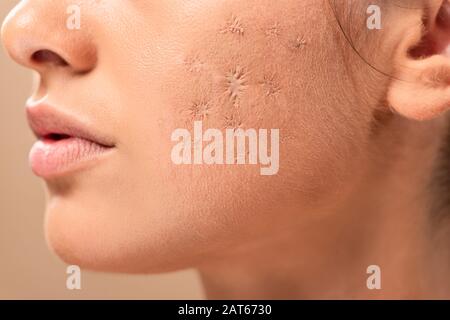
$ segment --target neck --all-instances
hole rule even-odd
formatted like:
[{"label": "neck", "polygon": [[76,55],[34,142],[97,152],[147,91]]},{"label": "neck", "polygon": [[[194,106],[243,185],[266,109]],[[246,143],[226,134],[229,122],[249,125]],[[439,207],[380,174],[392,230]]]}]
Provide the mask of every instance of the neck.
[{"label": "neck", "polygon": [[[368,156],[367,166],[350,196],[333,206],[333,214],[325,213],[305,226],[292,223],[292,227],[284,232],[275,234],[225,253],[199,269],[208,298],[215,299],[302,299],[315,298],[319,299],[338,298],[450,298],[450,286],[448,279],[450,272],[450,260],[448,254],[448,230],[439,229],[431,222],[430,201],[427,191],[441,143],[436,137],[442,136],[446,126],[443,121],[438,120],[424,124],[411,123],[395,118],[395,130],[384,130],[377,135],[376,150]],[[381,289],[368,290],[367,279],[372,275],[367,273],[367,268],[372,265],[380,266]],[[397,144],[389,146],[383,141],[393,141]]]}]

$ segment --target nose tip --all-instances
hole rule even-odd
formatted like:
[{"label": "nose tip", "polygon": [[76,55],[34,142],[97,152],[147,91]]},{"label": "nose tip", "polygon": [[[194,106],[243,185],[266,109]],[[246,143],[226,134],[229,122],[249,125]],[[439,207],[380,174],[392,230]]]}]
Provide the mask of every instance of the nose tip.
[{"label": "nose tip", "polygon": [[1,30],[1,38],[4,46],[10,57],[23,66],[38,71],[41,75],[57,66],[74,73],[85,73],[94,69],[97,62],[96,48],[89,33],[84,30],[72,30],[66,27],[66,11],[63,6],[59,7],[52,1],[31,2],[26,1],[18,5],[12,10],[3,23]]}]

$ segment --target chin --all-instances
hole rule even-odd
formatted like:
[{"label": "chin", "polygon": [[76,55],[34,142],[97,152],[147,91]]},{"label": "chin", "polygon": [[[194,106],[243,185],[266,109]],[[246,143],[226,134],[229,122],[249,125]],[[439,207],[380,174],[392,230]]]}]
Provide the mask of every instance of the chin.
[{"label": "chin", "polygon": [[83,208],[77,208],[70,202],[66,200],[58,200],[48,206],[46,213],[45,226],[45,233],[47,244],[51,251],[64,262],[70,265],[77,265],[83,270],[114,273],[143,274],[155,274],[176,271],[194,267],[199,261],[193,257],[199,256],[194,250],[195,246],[172,240],[180,236],[178,232],[169,232],[174,235],[173,237],[161,235],[163,230],[167,231],[171,226],[155,226],[151,227],[145,222],[139,223],[131,222],[127,225],[121,220],[111,219],[115,212],[101,212],[97,210],[87,210]]}]

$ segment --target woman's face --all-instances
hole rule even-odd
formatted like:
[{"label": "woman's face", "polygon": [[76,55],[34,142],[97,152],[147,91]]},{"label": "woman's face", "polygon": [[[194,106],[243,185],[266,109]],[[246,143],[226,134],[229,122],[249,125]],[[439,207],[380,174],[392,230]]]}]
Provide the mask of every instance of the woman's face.
[{"label": "woman's face", "polygon": [[[40,72],[40,84],[30,102],[81,120],[89,131],[108,138],[114,147],[97,159],[74,169],[47,176],[35,168],[46,180],[48,191],[46,233],[50,245],[65,261],[92,269],[133,272],[156,272],[194,266],[206,262],[219,252],[261,240],[288,227],[293,220],[304,225],[320,210],[348,191],[357,166],[365,157],[364,147],[370,136],[375,101],[382,93],[384,80],[353,56],[350,47],[345,46],[328,2],[315,0],[211,0],[59,1],[22,1],[9,17],[3,28],[4,44],[15,59]],[[227,128],[280,129],[279,171],[266,177],[260,174],[260,165],[175,165],[170,157],[175,143],[170,137],[177,128],[192,130],[195,120],[203,122],[203,130],[214,128],[223,131]],[[80,9],[80,29],[67,28],[67,20],[73,18],[69,7],[75,3]],[[366,9],[353,17],[359,33],[365,33]],[[39,50],[49,50],[59,55],[68,65],[49,55],[31,56]],[[372,57],[377,56],[371,49],[379,46],[368,42],[360,49]],[[351,71],[347,60],[350,56],[357,72]],[[371,96],[364,91],[371,87]]]}]

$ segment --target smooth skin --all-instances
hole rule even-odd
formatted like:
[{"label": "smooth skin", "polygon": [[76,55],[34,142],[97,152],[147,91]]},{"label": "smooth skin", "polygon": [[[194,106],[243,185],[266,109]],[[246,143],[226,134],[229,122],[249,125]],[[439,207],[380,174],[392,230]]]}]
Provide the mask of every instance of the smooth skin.
[{"label": "smooth skin", "polygon": [[[450,13],[448,0],[370,1],[381,6],[383,29],[374,31],[366,28],[368,1],[282,0],[171,0],[159,1],[22,0],[3,23],[2,41],[13,60],[39,73],[39,85],[30,102],[42,100],[84,121],[113,140],[116,149],[94,166],[47,180],[48,200],[45,228],[49,245],[64,261],[92,270],[134,273],[158,273],[193,267],[199,269],[208,298],[450,298],[449,223],[434,224],[430,204],[434,196],[429,186],[449,122],[446,113],[450,106]],[[209,128],[280,128],[280,170],[276,176],[259,176],[259,166],[175,166],[170,160],[172,131],[178,128],[192,128],[192,121],[200,117]],[[367,290],[367,266],[380,265],[382,272],[382,290]],[[77,3],[81,10],[81,30],[66,29],[67,7]],[[194,112],[192,106],[200,101],[209,104],[207,115]],[[230,78],[236,76],[240,80],[236,94],[230,95]],[[339,19],[359,54],[350,47],[335,18]],[[37,51],[52,52],[35,60]]]}]

